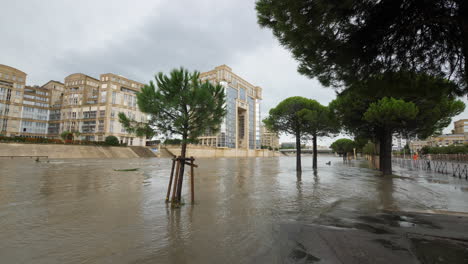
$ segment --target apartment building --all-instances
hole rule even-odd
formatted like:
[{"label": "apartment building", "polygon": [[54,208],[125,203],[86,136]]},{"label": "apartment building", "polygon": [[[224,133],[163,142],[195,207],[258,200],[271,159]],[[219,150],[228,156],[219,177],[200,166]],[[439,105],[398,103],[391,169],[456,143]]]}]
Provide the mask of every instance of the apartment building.
[{"label": "apartment building", "polygon": [[0,65],[0,134],[10,136],[43,137],[59,138],[63,131],[72,131],[77,139],[93,141],[103,141],[108,135],[113,135],[119,138],[120,142],[132,145],[144,146],[146,142],[145,138],[138,137],[125,131],[118,120],[118,113],[123,112],[131,118],[141,122],[146,122],[147,116],[139,111],[136,101],[136,94],[144,85],[140,83],[112,73],[102,74],[99,79],[80,73],[71,74],[65,78],[64,83],[52,80],[41,86],[25,86],[26,78],[26,73],[5,65]]},{"label": "apartment building", "polygon": [[456,134],[461,134],[468,133],[468,119],[462,119],[455,122],[454,123],[454,129],[453,133]]},{"label": "apartment building", "polygon": [[239,76],[232,72],[231,68],[225,65],[221,65],[210,71],[199,74],[202,81],[210,81],[213,84],[220,84],[225,88],[226,98],[226,105],[227,113],[220,127],[220,132],[213,134],[208,133],[200,137],[199,136],[200,144],[209,146],[242,149],[259,149],[261,146],[261,134],[260,127],[261,123],[260,114],[260,104],[262,97],[262,88],[251,84]]},{"label": "apartment building", "polygon": [[123,128],[118,120],[118,115],[121,111],[131,118],[145,123],[147,119],[146,115],[139,111],[136,101],[136,93],[139,92],[144,85],[141,83],[128,79],[122,76],[110,73],[100,75],[100,79],[96,79],[90,76],[79,73],[69,75],[65,79],[65,91],[63,95],[60,117],[60,131],[79,132],[81,139],[92,141],[103,141],[107,136],[112,135],[118,137],[121,143],[132,145],[145,146],[146,139],[129,133]]},{"label": "apartment building", "polygon": [[46,137],[48,132],[48,126],[50,103],[50,95],[49,90],[43,87],[35,86],[26,86],[23,91],[23,97],[21,109],[21,123],[19,131],[19,136],[34,137]]},{"label": "apartment building", "polygon": [[80,73],[75,73],[66,77],[64,81],[64,91],[61,109],[60,127],[59,131],[69,131],[73,133],[79,133],[79,138],[83,140],[94,141],[104,141],[103,137],[104,131],[102,123],[104,122],[104,115],[99,111],[105,111],[105,106],[99,104],[99,88],[100,84],[99,80],[87,75]]},{"label": "apartment building", "polygon": [[49,95],[49,114],[47,135],[48,137],[59,138],[61,132],[60,128],[61,124],[61,115],[62,103],[65,90],[64,84],[58,81],[51,80],[42,86],[44,88],[48,91]]},{"label": "apartment building", "polygon": [[276,149],[280,147],[278,134],[270,131],[265,127],[263,126],[261,126],[261,146],[268,147],[273,148],[271,149]]},{"label": "apartment building", "polygon": [[103,121],[98,124],[103,126],[104,137],[110,135],[117,136],[122,143],[126,143],[129,145],[145,145],[146,141],[144,138],[138,138],[131,134],[130,134],[123,128],[118,120],[118,113],[122,112],[132,119],[141,122],[147,122],[147,115],[138,110],[136,94],[143,88],[144,84],[128,79],[122,76],[109,73],[100,75],[101,86],[100,95],[100,103],[104,105],[104,108],[100,109],[100,116],[103,115]]},{"label": "apartment building", "polygon": [[21,127],[21,115],[23,95],[23,91],[25,86],[27,74],[19,70],[9,66],[0,64],[0,134],[8,136],[13,136],[18,135]]}]

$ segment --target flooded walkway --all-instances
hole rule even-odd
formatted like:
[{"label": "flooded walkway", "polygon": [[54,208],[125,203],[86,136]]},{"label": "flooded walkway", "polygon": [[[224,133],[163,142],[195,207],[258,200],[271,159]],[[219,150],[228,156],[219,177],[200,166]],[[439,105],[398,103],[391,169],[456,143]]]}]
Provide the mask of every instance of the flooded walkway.
[{"label": "flooded walkway", "polygon": [[[337,157],[319,157],[319,171],[315,174],[311,169],[311,158],[304,157],[304,171],[298,179],[295,173],[295,159],[291,157],[236,159],[201,159],[196,162],[200,165],[195,174],[196,206],[186,205],[178,210],[172,210],[164,203],[171,162],[167,159],[101,160],[55,160],[37,163],[31,160],[0,160],[0,263],[251,263],[269,259],[284,234],[292,232],[300,225],[317,223],[339,226],[340,219],[358,219],[364,215],[372,215],[398,211],[415,212],[468,212],[468,181],[449,176],[395,167],[399,177],[380,177],[364,163],[343,164]],[[189,201],[187,180],[185,182],[185,200]],[[126,168],[141,168],[137,171],[113,171]],[[331,166],[324,165],[331,159]]]}]

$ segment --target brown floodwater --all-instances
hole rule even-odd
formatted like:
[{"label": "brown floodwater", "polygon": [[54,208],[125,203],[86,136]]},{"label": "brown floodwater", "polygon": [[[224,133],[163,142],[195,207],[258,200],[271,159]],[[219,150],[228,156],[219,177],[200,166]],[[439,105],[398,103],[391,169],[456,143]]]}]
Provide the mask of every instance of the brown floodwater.
[{"label": "brown floodwater", "polygon": [[[164,202],[170,169],[170,159],[106,159],[54,160],[39,162],[29,159],[0,159],[0,263],[252,263],[266,254],[271,254],[271,248],[277,238],[280,224],[300,222],[307,223],[332,211],[370,213],[382,210],[415,211],[438,210],[468,212],[468,181],[445,175],[395,168],[396,173],[402,177],[381,177],[373,170],[367,168],[366,163],[356,161],[351,164],[343,164],[339,158],[328,156],[320,156],[318,173],[311,171],[311,157],[303,157],[304,171],[299,178],[295,172],[295,157],[259,158],[240,158],[200,159],[195,162],[200,165],[195,174],[196,205],[189,204],[189,181],[185,180],[184,199],[188,203],[179,209],[172,209]],[[113,171],[139,167],[138,171]],[[324,164],[330,160],[331,166]]]}]

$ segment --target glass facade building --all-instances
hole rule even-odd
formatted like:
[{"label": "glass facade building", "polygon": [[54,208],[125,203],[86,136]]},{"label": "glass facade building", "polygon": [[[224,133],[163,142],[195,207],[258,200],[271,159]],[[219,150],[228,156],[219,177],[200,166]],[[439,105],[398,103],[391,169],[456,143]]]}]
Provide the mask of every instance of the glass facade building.
[{"label": "glass facade building", "polygon": [[248,149],[252,150],[261,148],[261,139],[260,126],[261,122],[260,107],[262,97],[262,89],[251,84],[232,72],[231,68],[225,65],[221,65],[210,71],[206,72],[200,74],[200,78],[215,84],[220,84],[224,87],[226,96],[226,109],[227,113],[220,127],[219,133],[215,135],[207,133],[199,138],[200,145],[223,148]]}]

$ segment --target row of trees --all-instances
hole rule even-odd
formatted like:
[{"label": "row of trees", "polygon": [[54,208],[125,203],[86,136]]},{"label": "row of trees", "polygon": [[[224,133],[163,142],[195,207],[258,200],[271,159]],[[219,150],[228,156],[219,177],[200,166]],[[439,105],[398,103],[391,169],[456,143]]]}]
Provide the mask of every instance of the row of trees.
[{"label": "row of trees", "polygon": [[269,113],[269,117],[264,120],[265,126],[271,131],[287,133],[295,136],[296,140],[296,171],[302,171],[301,156],[301,140],[308,137],[312,139],[313,145],[313,168],[317,169],[317,138],[323,136],[338,132],[339,127],[337,121],[328,107],[322,105],[314,100],[298,96],[288,98],[279,103],[275,108],[270,109]]},{"label": "row of trees", "polygon": [[367,1],[363,0],[350,1],[306,0],[259,0],[256,5],[260,25],[271,29],[282,45],[289,49],[299,64],[299,72],[311,78],[317,78],[323,85],[338,88],[337,97],[329,106],[344,130],[360,138],[366,138],[376,143],[379,149],[380,168],[384,174],[391,174],[391,149],[392,135],[397,132],[409,136],[416,136],[424,138],[441,130],[451,122],[451,118],[464,110],[464,104],[456,97],[467,93],[468,67],[468,2],[461,0],[440,1],[400,0]]}]

